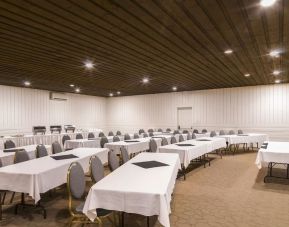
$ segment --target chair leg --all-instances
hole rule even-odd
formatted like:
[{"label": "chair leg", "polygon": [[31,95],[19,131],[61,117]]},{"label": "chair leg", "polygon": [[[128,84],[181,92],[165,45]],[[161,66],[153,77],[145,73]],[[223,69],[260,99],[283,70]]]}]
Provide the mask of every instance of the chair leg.
[{"label": "chair leg", "polygon": [[13,192],[10,200],[10,205],[13,201],[15,196],[15,192]]},{"label": "chair leg", "polygon": [[0,222],[2,219],[2,195],[0,192]]},{"label": "chair leg", "polygon": [[147,227],[149,227],[149,216],[147,216],[146,220],[147,218]]},{"label": "chair leg", "polygon": [[[6,192],[4,192],[3,194],[3,198],[2,201],[0,197],[0,203],[4,204],[5,202]],[[0,192],[0,194],[1,194],[1,193]]]}]

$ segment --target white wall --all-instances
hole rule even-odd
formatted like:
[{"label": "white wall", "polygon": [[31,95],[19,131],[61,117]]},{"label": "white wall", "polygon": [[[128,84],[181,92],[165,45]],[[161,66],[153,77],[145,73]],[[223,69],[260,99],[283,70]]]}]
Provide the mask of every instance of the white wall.
[{"label": "white wall", "polygon": [[49,91],[3,86],[0,85],[0,135],[6,135],[18,133],[32,133],[32,126],[39,125],[44,125],[48,128],[50,125],[57,124],[74,124],[79,128],[105,128],[106,100],[105,98],[73,94],[68,94],[68,101],[57,101],[49,100]]},{"label": "white wall", "polygon": [[192,116],[193,128],[199,129],[206,128],[210,130],[229,129],[243,129],[249,132],[261,132],[268,133],[273,140],[289,140],[289,84],[284,84],[280,85],[275,85],[235,88],[210,90],[147,95],[108,98],[107,105],[107,129],[112,130],[121,129],[119,130],[133,132],[140,128],[177,128],[177,107],[193,107],[193,112]]}]

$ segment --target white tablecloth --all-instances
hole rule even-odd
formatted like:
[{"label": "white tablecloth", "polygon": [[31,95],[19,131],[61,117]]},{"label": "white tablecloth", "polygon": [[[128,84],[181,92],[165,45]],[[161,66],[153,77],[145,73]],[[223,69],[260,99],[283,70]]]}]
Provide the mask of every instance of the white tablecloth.
[{"label": "white tablecloth", "polygon": [[151,138],[161,138],[159,139],[165,138],[167,140],[168,144],[171,144],[171,139],[173,135],[163,134],[159,134],[161,135],[157,135]]},{"label": "white tablecloth", "polygon": [[186,139],[187,141],[187,134],[178,134],[174,135],[176,138],[178,142],[179,140],[180,135],[183,135],[185,141]]},{"label": "white tablecloth", "polygon": [[289,164],[289,142],[268,142],[268,144],[267,149],[260,148],[257,155],[255,163],[259,169],[260,169],[268,163],[271,162],[280,163]]},{"label": "white tablecloth", "polygon": [[263,142],[268,140],[268,135],[264,134],[250,133],[246,133],[244,136],[240,135],[227,135],[217,136],[221,138],[225,138],[228,143],[231,144],[253,143],[255,143],[262,144]]},{"label": "white tablecloth", "polygon": [[40,199],[40,193],[44,193],[67,182],[67,171],[69,167],[72,162],[79,162],[82,166],[86,173],[89,169],[89,161],[91,156],[96,155],[101,159],[103,163],[107,162],[107,154],[108,150],[101,148],[78,148],[70,151],[59,153],[52,156],[71,154],[75,154],[78,158],[69,159],[61,160],[55,160],[49,156],[28,161],[0,168],[0,190],[8,190],[18,192],[28,193],[34,199],[36,204]]},{"label": "white tablecloth", "polygon": [[[0,150],[0,158],[2,161],[3,166],[11,165],[14,164],[14,160],[15,152],[3,152],[3,150]],[[28,146],[17,147],[12,149],[24,149],[28,152],[30,159],[35,159],[36,155],[36,149],[37,145],[26,145]],[[52,154],[52,150],[50,145],[45,145],[46,148],[49,155]]]},{"label": "white tablecloth", "polygon": [[[83,212],[92,220],[94,220],[96,216],[96,208],[102,208],[110,210],[121,211],[149,216],[158,215],[159,222],[164,226],[168,227],[170,226],[169,215],[171,211],[170,207],[171,197],[174,187],[178,171],[180,168],[180,162],[179,157],[175,154],[143,153],[138,155],[120,167],[93,186],[90,190],[86,200]],[[135,162],[142,162],[144,161],[157,161],[169,164],[169,166],[146,169],[132,164]]]},{"label": "white tablecloth", "polygon": [[64,148],[67,149],[73,149],[82,147],[89,148],[95,148],[100,147],[99,144],[96,140],[82,139],[75,139],[73,140],[66,140],[64,144]]},{"label": "white tablecloth", "polygon": [[204,137],[210,137],[210,132],[206,132],[208,133],[195,133],[196,139]]}]

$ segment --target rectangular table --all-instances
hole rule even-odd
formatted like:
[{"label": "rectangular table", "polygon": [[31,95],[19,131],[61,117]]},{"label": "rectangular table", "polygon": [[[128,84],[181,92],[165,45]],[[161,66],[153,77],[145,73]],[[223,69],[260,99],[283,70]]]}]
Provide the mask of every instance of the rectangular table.
[{"label": "rectangular table", "polygon": [[64,148],[67,149],[72,149],[84,147],[89,148],[95,148],[100,147],[99,142],[98,144],[97,140],[93,139],[94,140],[86,139],[75,139],[71,140],[66,140],[64,144]]},{"label": "rectangular table", "polygon": [[217,137],[224,138],[225,138],[229,145],[232,144],[239,144],[246,143],[244,144],[255,143],[262,144],[263,142],[268,140],[268,135],[264,134],[251,133],[247,133],[243,135],[242,134],[238,135],[222,135]]},{"label": "rectangular table", "polygon": [[[122,211],[128,213],[134,213],[146,216],[158,215],[159,222],[164,226],[168,227],[170,226],[169,215],[171,211],[170,207],[171,197],[174,187],[178,171],[181,168],[178,154],[143,153],[141,153],[120,167],[100,181],[91,187],[84,206],[83,212],[92,220],[94,220],[96,216],[96,208],[102,208],[117,211]],[[156,161],[168,164],[169,166],[158,167],[147,169],[134,165],[135,162],[142,162],[145,161]]]},{"label": "rectangular table", "polygon": [[107,161],[107,154],[108,150],[104,148],[80,148],[68,151],[59,153],[52,156],[71,154],[75,154],[78,158],[69,159],[61,160],[55,160],[49,156],[44,157],[0,168],[0,190],[8,190],[16,192],[28,193],[35,201],[36,204],[40,199],[40,193],[44,193],[63,184],[67,182],[67,172],[69,167],[72,162],[79,162],[85,171],[89,171],[89,161],[91,156],[96,155],[101,159],[103,163]]}]

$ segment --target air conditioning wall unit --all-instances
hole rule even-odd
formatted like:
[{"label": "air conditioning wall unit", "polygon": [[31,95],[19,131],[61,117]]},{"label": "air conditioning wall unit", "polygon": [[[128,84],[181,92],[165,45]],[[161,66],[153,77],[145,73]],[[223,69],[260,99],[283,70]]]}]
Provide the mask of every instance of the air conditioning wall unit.
[{"label": "air conditioning wall unit", "polygon": [[50,98],[50,100],[59,101],[67,101],[68,99],[68,97],[66,93],[50,92],[49,96]]}]

